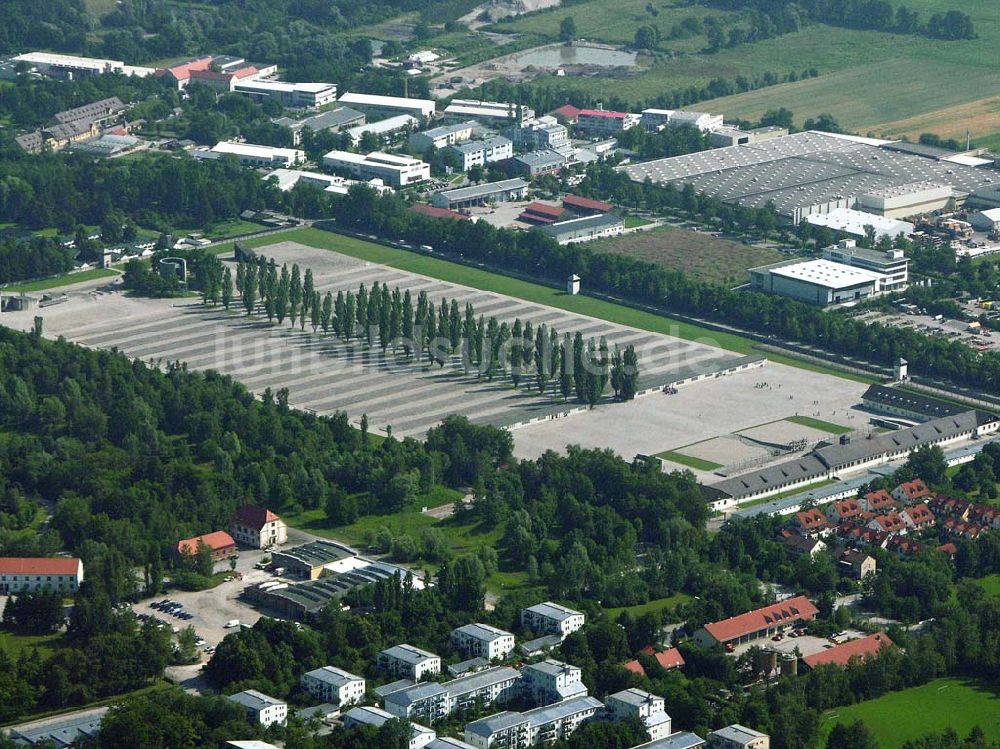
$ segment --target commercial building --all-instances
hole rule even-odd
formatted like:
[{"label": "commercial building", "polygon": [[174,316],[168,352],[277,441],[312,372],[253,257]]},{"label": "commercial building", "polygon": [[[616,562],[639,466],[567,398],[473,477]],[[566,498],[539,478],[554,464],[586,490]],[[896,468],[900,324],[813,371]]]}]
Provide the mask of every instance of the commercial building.
[{"label": "commercial building", "polygon": [[55,123],[16,137],[15,142],[25,151],[36,154],[46,149],[59,150],[69,145],[93,138],[100,134],[102,128],[119,121],[128,109],[118,97],[111,97],[57,113],[52,117]]},{"label": "commercial building", "polygon": [[677,110],[671,114],[667,127],[691,126],[702,132],[708,132],[723,127],[723,115],[717,115],[708,113],[700,112]]},{"label": "commercial building", "polygon": [[424,676],[440,674],[441,669],[441,660],[439,656],[408,644],[403,643],[384,650],[378,654],[377,663],[379,670],[391,677],[398,678],[408,678],[419,682]]},{"label": "commercial building", "polygon": [[582,681],[582,669],[570,664],[550,659],[527,665],[521,671],[521,682],[522,692],[536,704],[543,705],[587,694],[588,690]]},{"label": "commercial building", "polygon": [[340,571],[340,563],[356,560],[358,555],[353,549],[337,542],[322,539],[288,549],[274,552],[272,556],[272,563],[275,568],[283,568],[286,576],[314,580],[327,570]]},{"label": "commercial building", "polygon": [[[364,726],[378,728],[395,717],[389,713],[376,707],[353,707],[342,716],[342,722],[345,728],[349,729]],[[408,745],[408,749],[422,749],[432,742],[436,737],[436,732],[422,725],[410,722],[411,736]]]},{"label": "commercial building", "polygon": [[[839,207],[857,209],[897,218],[914,210],[940,204],[944,192],[922,194],[916,183],[944,186],[950,189],[950,197],[959,207],[973,191],[988,185],[993,178],[990,170],[888,150],[884,141],[810,131],[734,146],[626,165],[621,169],[636,182],[672,183],[678,188],[690,183],[696,191],[716,198],[729,204],[761,209],[770,202],[784,221],[796,224],[812,213],[827,213]],[[878,192],[906,186],[899,195]]]},{"label": "commercial building", "polygon": [[611,212],[615,208],[612,204],[607,202],[570,194],[563,197],[562,202],[563,208],[578,215],[591,215]]},{"label": "commercial building", "polygon": [[247,80],[239,80],[234,83],[232,90],[237,93],[245,94],[255,101],[276,101],[286,108],[318,108],[336,101],[337,88],[335,84],[320,82],[309,82],[295,83],[254,78]]},{"label": "commercial building", "polygon": [[288,117],[275,118],[271,121],[277,125],[288,128],[293,134],[293,145],[297,146],[301,144],[303,130],[309,130],[316,132],[338,132],[344,129],[365,124],[365,115],[360,112],[349,107],[342,106],[301,119],[295,119]]},{"label": "commercial building", "polygon": [[773,264],[750,269],[750,285],[753,290],[775,294],[822,306],[866,299],[881,294],[886,277],[882,274],[825,260],[789,260]]},{"label": "commercial building", "polygon": [[827,213],[814,213],[807,216],[804,220],[814,226],[823,227],[860,238],[864,238],[868,235],[869,229],[873,231],[876,239],[887,237],[894,239],[901,234],[907,236],[913,233],[915,226],[911,223],[878,215],[871,213],[842,207],[833,209]]},{"label": "commercial building", "polygon": [[567,157],[558,151],[546,149],[533,151],[516,156],[512,161],[512,165],[517,172],[529,179],[548,174],[552,174],[561,170],[567,162]]},{"label": "commercial building", "polygon": [[232,92],[238,82],[255,78],[259,73],[255,67],[250,66],[236,69],[230,72],[224,72],[208,69],[191,70],[189,76],[189,85],[195,84],[207,86],[221,92]]},{"label": "commercial building", "polygon": [[364,698],[366,686],[365,678],[361,677],[332,666],[326,666],[304,673],[299,680],[303,688],[315,699],[343,706],[359,702]]},{"label": "commercial building", "polygon": [[456,154],[460,162],[459,169],[463,171],[467,171],[475,166],[480,166],[509,159],[513,156],[513,144],[508,138],[497,136],[481,140],[470,141],[449,146],[449,150]]},{"label": "commercial building", "polygon": [[499,203],[522,199],[526,197],[529,186],[523,179],[515,178],[443,191],[433,195],[431,203],[436,207],[453,209],[495,203]]},{"label": "commercial building", "polygon": [[262,549],[287,543],[287,526],[278,515],[265,508],[253,506],[239,508],[230,526],[230,533],[237,543],[257,549]]},{"label": "commercial building", "polygon": [[486,717],[465,725],[465,741],[479,749],[491,749],[495,747],[514,749],[549,743],[568,737],[584,722],[594,717],[605,706],[594,697],[582,696],[520,713],[509,711]]},{"label": "commercial building", "polygon": [[663,698],[640,689],[630,688],[611,695],[606,699],[606,709],[613,720],[627,720],[631,718],[638,718],[643,724],[652,740],[664,738],[672,733],[672,722],[670,717],[665,711],[665,702]]},{"label": "commercial building", "polygon": [[805,596],[798,596],[793,598],[763,607],[723,620],[706,624],[694,633],[694,639],[704,646],[741,644],[782,633],[788,629],[800,627],[815,618],[819,611]]},{"label": "commercial building", "polygon": [[880,287],[883,292],[897,291],[905,289],[909,281],[908,272],[909,260],[902,250],[894,249],[883,251],[857,247],[856,241],[847,239],[839,242],[835,245],[824,248],[822,258],[840,264],[870,271],[883,276]]},{"label": "commercial building", "polygon": [[406,211],[432,218],[454,220],[471,220],[470,216],[449,209],[437,207],[421,203],[416,203],[409,206]]},{"label": "commercial building", "polygon": [[78,744],[81,739],[95,739],[100,732],[101,722],[108,711],[108,706],[76,711],[72,713],[52,718],[43,719],[11,727],[8,731],[8,737],[18,746],[41,745],[58,749],[67,749]]},{"label": "commercial building", "polygon": [[938,418],[956,415],[966,410],[960,406],[915,393],[881,385],[871,385],[862,396],[862,405],[867,409],[874,412],[901,418],[911,422],[921,423]]},{"label": "commercial building", "polygon": [[107,133],[92,139],[74,142],[67,145],[66,150],[76,153],[83,153],[100,157],[114,157],[137,151],[148,146],[148,142],[133,136]]},{"label": "commercial building", "polygon": [[412,130],[419,125],[419,120],[410,115],[403,114],[349,128],[347,131],[353,143],[357,146],[361,141],[365,134],[372,134],[382,141],[391,139],[401,133]]},{"label": "commercial building", "polygon": [[118,73],[125,75],[140,77],[151,75],[155,72],[154,68],[126,65],[123,61],[107,59],[93,58],[47,52],[30,52],[13,56],[12,60],[26,63],[43,75],[71,79],[75,79],[80,77]]},{"label": "commercial building", "polygon": [[862,193],[857,197],[857,206],[860,210],[889,218],[902,218],[945,208],[953,198],[953,191],[951,185],[928,181],[920,181],[882,187]]},{"label": "commercial building", "polygon": [[770,126],[747,130],[743,130],[737,127],[722,126],[709,130],[708,135],[710,145],[715,148],[756,143],[773,138],[784,136],[788,134],[788,129],[775,126]]},{"label": "commercial building", "polygon": [[518,217],[519,221],[535,225],[546,225],[555,223],[565,216],[565,212],[562,207],[538,201],[533,201],[524,207],[521,213]]},{"label": "commercial building", "polygon": [[738,724],[732,725],[710,732],[707,737],[710,749],[770,749],[770,741],[768,735]]},{"label": "commercial building", "polygon": [[537,150],[562,150],[571,147],[568,131],[565,125],[561,124],[553,117],[546,116],[540,118],[510,125],[502,130],[502,134],[511,139],[516,146]]},{"label": "commercial building", "polygon": [[83,564],[80,559],[59,557],[42,558],[0,557],[0,594],[7,595],[24,592],[55,591],[70,593],[76,592],[83,580]]},{"label": "commercial building", "polygon": [[348,92],[339,98],[340,103],[365,114],[370,117],[386,117],[399,114],[408,114],[419,119],[426,119],[433,115],[435,110],[435,102],[430,100],[378,95]]},{"label": "commercial building", "polygon": [[631,113],[597,109],[583,109],[579,113],[574,129],[579,134],[589,138],[604,138],[613,136],[639,124],[642,115]]},{"label": "commercial building", "polygon": [[331,169],[346,171],[361,179],[379,178],[393,187],[403,187],[430,179],[430,165],[418,159],[398,155],[379,152],[360,154],[335,150],[324,155],[323,160],[324,165]]},{"label": "commercial building", "polygon": [[439,150],[443,148],[470,140],[481,127],[480,123],[472,120],[453,124],[436,127],[420,132],[411,133],[409,137],[409,145],[415,150],[422,153],[433,147]]},{"label": "commercial building", "polygon": [[544,602],[521,610],[520,620],[522,626],[539,634],[555,634],[563,637],[582,628],[585,622],[585,616],[582,612],[576,611],[552,602]]},{"label": "commercial building", "polygon": [[236,554],[236,543],[230,534],[224,531],[218,531],[182,540],[177,543],[174,550],[177,559],[196,557],[203,544],[210,550],[212,560],[216,562],[228,559]]},{"label": "commercial building", "polygon": [[243,143],[228,142],[224,141],[218,143],[211,149],[212,153],[235,156],[242,165],[254,167],[290,167],[305,160],[305,153],[301,150]]},{"label": "commercial building", "polygon": [[228,696],[228,700],[241,706],[245,711],[249,720],[262,726],[266,727],[276,723],[283,726],[287,719],[287,704],[281,701],[255,690],[250,689]]},{"label": "commercial building", "polygon": [[550,236],[560,244],[588,241],[619,235],[624,232],[624,221],[621,216],[613,213],[584,216],[564,221],[560,221],[541,226],[538,230]]},{"label": "commercial building", "polygon": [[520,122],[532,119],[535,114],[532,108],[508,102],[496,102],[473,100],[453,99],[443,111],[444,117],[450,120],[465,120],[472,119],[498,127],[505,124]]},{"label": "commercial building", "polygon": [[291,190],[298,183],[312,184],[321,188],[326,192],[346,195],[352,185],[364,185],[379,193],[392,192],[392,188],[385,186],[381,179],[376,178],[366,181],[347,179],[338,175],[292,169],[277,169],[267,174],[264,178],[275,180],[279,189],[283,191]]},{"label": "commercial building", "polygon": [[457,649],[469,657],[481,657],[492,661],[496,659],[503,659],[513,651],[515,643],[515,639],[513,634],[487,624],[475,623],[455,628],[450,635],[450,640]]},{"label": "commercial building", "polygon": [[993,208],[974,212],[969,214],[968,221],[976,230],[993,234],[1000,232],[1000,208]]}]

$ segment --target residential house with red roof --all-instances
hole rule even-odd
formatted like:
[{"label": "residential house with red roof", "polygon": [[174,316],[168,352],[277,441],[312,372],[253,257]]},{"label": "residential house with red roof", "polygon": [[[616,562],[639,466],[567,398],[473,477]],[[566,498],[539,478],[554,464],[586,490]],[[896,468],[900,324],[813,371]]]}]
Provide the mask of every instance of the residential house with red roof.
[{"label": "residential house with red roof", "polygon": [[852,659],[866,660],[877,656],[885,649],[894,648],[894,643],[883,631],[865,637],[849,641],[828,649],[801,658],[801,662],[806,669],[813,669],[822,665],[833,665],[844,667],[848,665]]},{"label": "residential house with red roof", "polygon": [[287,542],[287,526],[278,515],[265,508],[256,506],[246,506],[238,510],[231,523],[230,532],[235,541],[242,545],[257,549],[261,549],[283,544]]},{"label": "residential house with red roof", "polygon": [[694,634],[694,639],[704,646],[721,645],[735,645],[750,642],[777,634],[792,628],[797,628],[814,619],[818,613],[816,606],[804,596],[799,596],[719,621],[706,624]]},{"label": "residential house with red roof", "polygon": [[826,514],[831,523],[838,525],[846,521],[856,521],[864,514],[864,509],[861,504],[857,499],[852,498],[834,502],[827,507]]},{"label": "residential house with red roof", "polygon": [[880,515],[875,517],[868,523],[868,527],[873,530],[889,534],[896,533],[905,533],[907,527],[902,518],[897,512],[892,512],[885,515]]},{"label": "residential house with red roof", "polygon": [[822,541],[817,538],[801,536],[793,534],[784,540],[783,544],[789,555],[796,558],[802,556],[806,556],[813,557],[817,554],[827,549],[827,545]]},{"label": "residential house with red roof", "polygon": [[178,559],[196,556],[201,545],[206,545],[210,549],[212,560],[216,562],[230,558],[236,554],[236,543],[230,534],[224,531],[218,531],[182,540],[177,543],[174,550]]},{"label": "residential house with red roof", "polygon": [[598,109],[583,109],[578,114],[575,129],[580,135],[591,138],[601,138],[613,136],[638,124],[640,120],[639,114]]},{"label": "residential house with red roof", "polygon": [[825,535],[829,533],[833,527],[821,510],[814,508],[809,510],[800,511],[796,513],[796,522],[802,535]]},{"label": "residential house with red roof", "polygon": [[911,481],[902,483],[893,490],[892,495],[895,499],[906,504],[913,504],[917,502],[925,501],[934,495],[920,478]]},{"label": "residential house with red roof", "polygon": [[76,592],[84,579],[83,562],[79,558],[58,557],[44,558],[0,557],[0,594],[7,595],[24,592],[51,591],[70,593]]},{"label": "residential house with red roof", "polygon": [[933,513],[926,504],[921,503],[905,509],[899,514],[909,530],[921,530],[935,526],[936,519]]},{"label": "residential house with red roof", "polygon": [[857,580],[861,580],[868,575],[876,573],[877,567],[876,560],[871,556],[863,551],[852,549],[845,549],[838,554],[836,558],[839,569],[852,578]]},{"label": "residential house with red roof", "polygon": [[897,503],[887,491],[883,490],[866,493],[860,502],[864,510],[869,512],[882,513],[897,507]]},{"label": "residential house with red roof", "polygon": [[[666,670],[680,669],[684,667],[685,660],[677,647],[658,651],[650,646],[646,646],[640,650],[641,654],[654,658],[661,667]],[[623,664],[626,669],[640,675],[645,675],[645,672],[639,660],[635,659]]]}]

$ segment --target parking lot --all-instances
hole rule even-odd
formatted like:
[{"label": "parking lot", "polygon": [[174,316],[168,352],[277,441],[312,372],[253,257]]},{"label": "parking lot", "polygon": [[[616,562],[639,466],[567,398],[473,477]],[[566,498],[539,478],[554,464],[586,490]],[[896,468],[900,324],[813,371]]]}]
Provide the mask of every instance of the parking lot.
[{"label": "parking lot", "polygon": [[[868,311],[857,318],[867,324],[878,323],[895,327],[909,329],[922,333],[959,341],[977,350],[985,350],[1000,351],[1000,333],[992,333],[988,331],[971,331],[967,321],[944,318],[939,319],[929,314],[888,313],[877,311]],[[977,315],[984,311],[977,308],[967,307],[970,314]]]},{"label": "parking lot", "polygon": [[[797,653],[800,657],[808,656],[833,647],[838,643],[829,638],[819,637],[805,634],[797,636],[793,634],[786,634],[780,640],[764,639],[742,644],[736,647],[733,654],[735,658],[755,646],[775,651],[781,654]],[[844,636],[837,638],[841,642],[866,636],[866,633],[856,630],[845,630]]]}]

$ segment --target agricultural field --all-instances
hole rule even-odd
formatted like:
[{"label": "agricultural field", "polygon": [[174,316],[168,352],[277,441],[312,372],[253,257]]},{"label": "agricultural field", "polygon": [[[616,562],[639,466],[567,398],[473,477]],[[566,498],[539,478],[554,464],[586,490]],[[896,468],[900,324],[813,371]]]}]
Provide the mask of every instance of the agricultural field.
[{"label": "agricultural field", "polygon": [[595,251],[628,256],[655,263],[669,270],[680,271],[693,279],[735,285],[747,282],[747,269],[781,260],[785,257],[777,251],[751,246],[702,233],[668,227],[660,227],[644,232],[638,232],[595,242],[591,245]]},{"label": "agricultural field", "polygon": [[922,686],[888,694],[880,698],[829,711],[821,719],[821,735],[825,737],[836,723],[848,724],[860,719],[873,731],[881,749],[899,749],[905,742],[931,732],[940,732],[951,726],[962,738],[975,726],[980,726],[991,740],[1000,740],[1000,721],[995,720],[995,716],[1000,715],[1000,696],[985,683],[972,680],[945,678],[932,681]]}]

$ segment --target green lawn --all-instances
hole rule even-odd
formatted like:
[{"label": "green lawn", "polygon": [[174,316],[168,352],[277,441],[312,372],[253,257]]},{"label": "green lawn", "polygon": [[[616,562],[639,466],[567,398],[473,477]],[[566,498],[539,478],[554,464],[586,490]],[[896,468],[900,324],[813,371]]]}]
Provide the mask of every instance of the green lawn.
[{"label": "green lawn", "polygon": [[[979,725],[991,740],[1000,740],[1000,697],[984,683],[971,680],[948,678],[935,680],[925,685],[889,694],[877,699],[830,711],[823,715],[821,723],[821,734],[824,738],[836,723],[850,723],[859,719],[865,722],[875,735],[880,749],[899,749],[905,742],[930,732],[940,732],[951,726],[963,738],[973,726]],[[817,743],[822,747],[824,739]]]},{"label": "green lawn", "polygon": [[989,597],[1000,597],[1000,574],[993,574],[973,581],[984,590]]},{"label": "green lawn", "polygon": [[15,661],[22,652],[37,648],[43,660],[51,654],[62,645],[63,632],[50,635],[20,635],[4,629],[0,629],[0,649]]},{"label": "green lawn", "polygon": [[258,223],[235,219],[233,220],[219,222],[208,227],[204,232],[206,238],[213,240],[225,239],[251,233],[264,231],[268,228]]},{"label": "green lawn", "polygon": [[665,610],[674,610],[680,603],[685,603],[691,600],[691,596],[684,593],[678,593],[669,597],[651,600],[646,603],[633,606],[625,607],[606,608],[605,610],[609,617],[613,619],[617,618],[622,612],[628,612],[631,616],[636,617],[652,612],[661,612]]},{"label": "green lawn", "polygon": [[841,434],[850,433],[853,429],[845,426],[806,416],[795,415],[784,420],[787,421],[829,433],[834,434]]},{"label": "green lawn", "polygon": [[776,500],[815,490],[829,485],[835,483],[835,479],[825,479],[783,492],[754,500],[752,501],[739,504],[737,509],[740,509],[767,503]]},{"label": "green lawn", "polygon": [[[491,291],[616,323],[722,348],[745,355],[763,354],[772,362],[866,383],[873,383],[877,379],[845,372],[841,370],[779,354],[759,351],[753,341],[734,334],[720,332],[664,316],[585,296],[569,296],[562,290],[496,274],[487,270],[471,267],[441,259],[312,228],[304,228],[281,234],[280,241],[294,241],[392,267],[483,290]],[[261,247],[278,241],[272,235],[246,240],[248,247]],[[232,253],[232,243],[216,247],[216,254]]]},{"label": "green lawn", "polygon": [[117,271],[110,269],[96,268],[90,270],[62,275],[36,281],[8,286],[0,290],[5,293],[33,292],[42,291],[101,278],[109,278],[119,275]]},{"label": "green lawn", "polygon": [[683,454],[679,452],[669,450],[655,454],[655,457],[704,471],[712,471],[722,467],[722,464]]},{"label": "green lawn", "polygon": [[646,226],[652,223],[651,221],[646,219],[628,215],[624,217],[624,226],[626,229],[635,228]]}]

